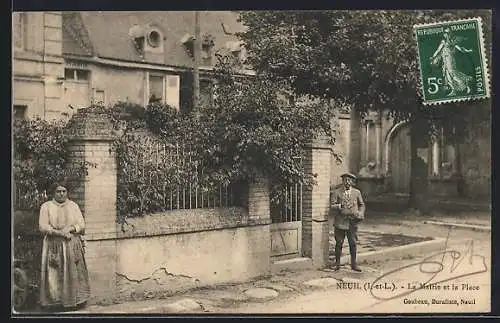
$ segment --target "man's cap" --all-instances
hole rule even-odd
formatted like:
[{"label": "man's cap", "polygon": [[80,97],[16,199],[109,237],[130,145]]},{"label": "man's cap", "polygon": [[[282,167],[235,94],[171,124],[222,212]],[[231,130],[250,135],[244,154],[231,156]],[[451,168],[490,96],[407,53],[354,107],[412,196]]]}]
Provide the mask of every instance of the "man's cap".
[{"label": "man's cap", "polygon": [[354,174],[350,173],[345,173],[340,176],[341,178],[348,177],[354,180],[357,180],[357,178]]}]

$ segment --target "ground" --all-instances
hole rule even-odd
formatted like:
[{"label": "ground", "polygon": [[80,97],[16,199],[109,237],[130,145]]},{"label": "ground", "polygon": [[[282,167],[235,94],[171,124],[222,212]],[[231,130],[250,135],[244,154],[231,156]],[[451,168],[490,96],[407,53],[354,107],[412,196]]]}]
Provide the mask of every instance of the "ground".
[{"label": "ground", "polygon": [[[443,243],[433,245],[432,250],[414,243],[401,248],[412,247],[412,254],[383,252],[374,257],[365,257],[369,262],[361,260],[362,273],[352,272],[346,263],[339,272],[335,272],[328,268],[295,272],[285,271],[266,277],[261,277],[249,282],[206,287],[179,294],[163,299],[156,299],[105,306],[92,306],[71,314],[98,313],[152,313],[156,314],[177,313],[224,313],[228,314],[247,313],[344,313],[381,312],[385,313],[420,312],[481,312],[490,310],[490,263],[491,244],[489,227],[490,213],[442,214],[426,217],[411,213],[399,214],[373,214],[362,223],[359,239],[362,246],[360,256],[383,250],[388,250],[403,243],[414,242],[427,238]],[[467,228],[437,225],[431,221],[473,225]],[[420,283],[426,283],[425,288],[420,290]],[[384,233],[377,237],[373,232]],[[390,236],[398,238],[391,242]],[[440,301],[445,304],[432,304]]]},{"label": "ground", "polygon": [[[381,216],[367,220],[362,229],[387,233],[443,238],[448,240],[446,249],[455,252],[434,257],[424,264],[420,265],[423,260],[443,250],[436,250],[430,254],[417,252],[412,259],[393,259],[366,264],[362,264],[363,272],[359,274],[344,268],[339,272],[325,271],[300,273],[302,277],[287,275],[275,277],[273,283],[294,287],[294,291],[287,297],[277,298],[271,301],[259,303],[253,302],[242,302],[227,308],[214,308],[215,313],[344,313],[381,312],[386,313],[409,312],[481,312],[490,310],[491,241],[489,232],[455,228],[424,223],[419,215],[409,214],[403,217]],[[489,214],[469,214],[439,215],[431,219],[451,223],[467,223],[473,225],[489,225]],[[361,289],[347,289],[357,284],[341,288],[336,284],[328,286],[329,279],[318,281],[323,286],[308,288],[304,284],[290,283],[299,281],[306,282],[318,277],[322,278],[332,278],[346,282],[359,283]],[[376,287],[388,287],[392,289],[377,289],[365,290],[366,284],[375,282]],[[421,282],[430,284],[428,288],[414,291],[408,288],[419,286]],[[456,300],[458,305],[442,304],[432,304],[432,299],[446,303]],[[481,273],[468,276],[456,277],[475,272]],[[461,300],[473,302],[476,304],[464,304]],[[458,287],[458,291],[442,289]],[[409,304],[414,302],[429,304]],[[433,281],[439,284],[432,285]]]}]

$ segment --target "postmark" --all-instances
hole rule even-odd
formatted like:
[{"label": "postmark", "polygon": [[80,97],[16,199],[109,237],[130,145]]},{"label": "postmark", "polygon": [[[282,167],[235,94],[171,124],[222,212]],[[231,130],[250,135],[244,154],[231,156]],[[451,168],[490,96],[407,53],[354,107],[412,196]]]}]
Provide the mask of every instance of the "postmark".
[{"label": "postmark", "polygon": [[488,65],[485,53],[484,38],[481,18],[472,18],[459,20],[433,23],[413,26],[414,36],[416,37],[421,80],[420,86],[423,96],[423,103],[427,105],[481,99],[490,97]]}]

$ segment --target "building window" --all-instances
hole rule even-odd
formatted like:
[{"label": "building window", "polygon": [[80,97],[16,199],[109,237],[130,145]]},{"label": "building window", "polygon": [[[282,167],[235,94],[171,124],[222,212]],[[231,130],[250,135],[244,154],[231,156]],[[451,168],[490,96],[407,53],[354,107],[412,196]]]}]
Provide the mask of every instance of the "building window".
[{"label": "building window", "polygon": [[376,148],[377,140],[377,136],[375,124],[373,120],[367,120],[365,123],[363,132],[365,137],[363,138],[365,139],[363,144],[364,152],[364,160],[365,164],[371,162],[377,162]]},{"label": "building window", "polygon": [[[163,52],[164,37],[162,33],[158,28],[154,27],[151,27],[146,33],[144,37],[143,46],[142,48],[146,51],[150,51],[152,52],[159,53]],[[138,44],[139,47],[142,44]]]},{"label": "building window", "polygon": [[367,158],[367,162],[375,162],[377,161],[376,150],[377,139],[377,135],[375,127],[375,123],[372,121],[367,124],[368,138],[367,139],[368,145]]},{"label": "building window", "polygon": [[175,109],[179,109],[180,103],[180,75],[172,75],[158,74],[150,73],[148,79],[148,85],[149,103],[156,102],[167,104]]},{"label": "building window", "polygon": [[66,68],[65,71],[65,79],[68,80],[74,80],[87,81],[89,80],[90,72],[89,70],[75,69],[70,68]]},{"label": "building window", "polygon": [[206,33],[202,36],[201,46],[202,46],[201,58],[202,60],[202,65],[210,66],[212,63],[213,49],[215,45],[215,37],[210,34]]},{"label": "building window", "polygon": [[26,13],[25,13],[15,12],[17,13],[13,13],[13,38],[14,48],[20,50],[24,50],[25,48],[26,34]]},{"label": "building window", "polygon": [[164,76],[160,75],[149,74],[149,102],[164,102]]},{"label": "building window", "polygon": [[191,111],[193,106],[193,76],[191,71],[185,71],[180,78],[180,112],[187,113]]},{"label": "building window", "polygon": [[27,106],[25,105],[14,105],[14,110],[13,112],[14,116],[14,120],[24,120],[26,117]]},{"label": "building window", "polygon": [[453,175],[458,171],[457,158],[456,143],[450,140],[451,139],[447,136],[442,128],[441,133],[437,139],[432,142],[432,172],[433,176],[449,177]]},{"label": "building window", "polygon": [[153,48],[158,48],[161,44],[161,40],[162,42],[161,36],[159,32],[155,30],[153,30],[148,33],[147,38],[148,44]]}]

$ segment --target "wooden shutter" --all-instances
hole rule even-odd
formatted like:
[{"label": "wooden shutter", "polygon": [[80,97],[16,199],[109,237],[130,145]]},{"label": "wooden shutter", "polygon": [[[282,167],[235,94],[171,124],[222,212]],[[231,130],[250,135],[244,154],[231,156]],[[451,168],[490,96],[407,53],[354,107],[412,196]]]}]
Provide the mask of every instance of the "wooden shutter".
[{"label": "wooden shutter", "polygon": [[167,75],[166,78],[166,104],[167,104],[179,110],[180,106],[180,76],[176,75]]}]

